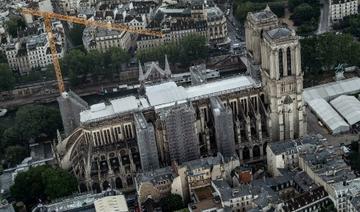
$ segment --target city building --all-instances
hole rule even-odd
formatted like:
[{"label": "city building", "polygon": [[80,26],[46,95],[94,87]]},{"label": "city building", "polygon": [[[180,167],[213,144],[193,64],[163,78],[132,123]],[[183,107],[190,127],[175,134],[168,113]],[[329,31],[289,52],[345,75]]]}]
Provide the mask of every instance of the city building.
[{"label": "city building", "polygon": [[175,162],[170,166],[137,174],[135,179],[139,205],[144,205],[146,201],[150,199],[156,203],[157,203],[163,198],[171,194],[177,194],[181,196],[184,201],[192,200],[196,199],[196,195],[204,189],[211,187],[211,181],[218,179],[225,179],[230,176],[231,170],[240,165],[238,158],[234,158],[225,160],[221,154],[219,154],[215,157],[210,157],[189,161],[182,164],[179,164]]},{"label": "city building", "polygon": [[[51,64],[52,64],[52,59],[49,45],[48,38],[46,33],[40,33],[18,38],[8,43],[5,48],[5,54],[8,60],[9,66],[12,70],[17,72],[21,75],[28,74],[32,69],[39,68],[43,68]],[[62,26],[60,22],[53,22],[53,29],[56,29],[56,42],[57,56],[61,59],[64,55],[64,34]]]},{"label": "city building", "polygon": [[[262,60],[261,69],[262,81],[247,75],[236,75],[229,78],[217,78],[213,80],[202,80],[197,77],[193,77],[194,83],[185,85],[179,85],[169,78],[171,71],[167,64],[163,70],[155,63],[150,63],[150,69],[145,68],[145,74],[140,64],[139,73],[139,80],[144,82],[138,92],[102,103],[95,104],[80,113],[80,126],[70,135],[63,139],[59,139],[56,150],[60,165],[64,169],[71,170],[78,179],[81,185],[88,190],[105,189],[110,186],[125,190],[134,190],[133,180],[136,172],[142,170],[142,165],[139,148],[139,140],[142,136],[136,131],[134,114],[141,112],[148,123],[153,124],[160,166],[170,165],[175,161],[181,165],[190,160],[216,155],[218,139],[225,139],[216,132],[217,120],[214,116],[211,99],[217,98],[227,110],[223,113],[227,126],[222,126],[226,132],[234,131],[234,151],[236,155],[242,162],[264,159],[267,144],[276,141],[287,139],[295,139],[306,134],[306,120],[302,94],[302,77],[299,39],[291,29],[281,27],[262,32],[261,48]],[[228,149],[221,150],[225,154],[229,154]],[[225,140],[232,145],[233,140]],[[231,126],[230,112],[233,121]],[[266,13],[272,13],[269,9]]]},{"label": "city building", "polygon": [[138,198],[139,205],[143,205],[148,199],[152,199],[155,202],[159,202],[163,198],[171,194],[171,189],[173,181],[176,176],[171,167],[163,167],[165,168],[156,169],[146,172],[138,173],[135,179],[137,196]]},{"label": "city building", "polygon": [[268,172],[273,176],[277,176],[281,175],[280,169],[290,169],[298,167],[299,157],[299,152],[304,151],[310,150],[312,148],[314,149],[321,144],[317,136],[304,136],[304,137],[296,140],[290,141],[275,142],[268,145],[266,150],[267,154],[266,154],[268,165]]},{"label": "city building", "polygon": [[210,45],[225,45],[230,42],[228,35],[226,17],[219,7],[211,1],[188,1],[185,7],[181,2],[176,3],[164,4],[162,5],[150,14],[149,23],[146,28],[157,30],[161,30],[165,35],[164,37],[160,38],[152,36],[139,36],[137,42],[137,49],[153,48],[167,43],[180,41],[184,37],[190,35],[200,35],[205,37]]},{"label": "city building", "polygon": [[264,89],[268,94],[268,95],[264,102],[270,101],[270,116],[273,129],[272,139],[279,140],[290,139],[300,137],[306,133],[306,114],[303,99],[303,73],[301,69],[301,59],[299,38],[295,35],[295,31],[285,27],[280,27],[263,32],[263,39],[261,47],[262,56],[261,69],[262,80],[265,85]]},{"label": "city building", "polygon": [[126,200],[124,195],[116,195],[114,196],[108,196],[98,199],[94,201],[95,211],[98,212],[96,211],[103,212],[101,211],[112,212],[129,212],[129,208],[128,208]]},{"label": "city building", "polygon": [[113,212],[117,211],[120,212],[128,212],[129,210],[124,196],[120,191],[110,189],[99,193],[87,193],[75,194],[72,196],[66,197],[61,199],[55,200],[50,203],[45,205],[41,203],[34,208],[31,212],[41,212],[64,211],[72,211],[85,212],[89,211],[100,212],[106,211]]},{"label": "city building", "polygon": [[274,28],[278,27],[279,23],[277,16],[272,12],[268,6],[264,10],[257,12],[253,13],[249,12],[247,16],[247,20],[245,23],[245,33],[246,47],[247,51],[251,56],[255,64],[261,64],[261,43],[263,35],[262,36],[263,32]]},{"label": "city building", "polygon": [[348,211],[348,207],[349,205],[348,201],[352,199],[353,196],[357,196],[360,192],[360,178],[357,178],[353,171],[352,172],[351,167],[346,164],[342,157],[342,151],[335,148],[325,148],[321,149],[318,148],[311,151],[304,152],[299,155],[299,167],[306,172],[311,179],[317,184],[323,186],[325,190],[328,194],[338,212],[343,212]]},{"label": "city building", "polygon": [[[360,179],[354,173],[349,165],[344,161],[343,156],[344,153],[340,146],[331,146],[326,143],[326,140],[318,136],[311,136],[296,140],[291,140],[269,144],[267,148],[267,158],[270,173],[278,177],[284,176],[285,170],[291,170],[302,169],[293,178],[296,185],[295,188],[300,191],[308,193],[309,196],[314,195],[315,201],[321,201],[325,200],[326,193],[337,211],[350,211],[357,207],[357,198],[360,193]],[[300,199],[307,199],[308,197],[304,195],[298,196],[299,202],[293,200],[283,203],[285,208],[291,207],[302,208],[303,206]],[[322,189],[318,190],[320,186]]]},{"label": "city building", "polygon": [[352,15],[358,14],[358,1],[354,0],[330,0],[329,3],[329,22],[330,20],[333,24],[335,21],[335,23],[343,19],[344,17]]},{"label": "city building", "polygon": [[123,31],[119,31],[104,29],[88,27],[86,27],[83,32],[83,38],[82,36],[84,46],[87,51],[96,50],[100,51],[101,52],[105,52],[111,48],[115,47],[123,49],[126,51],[131,47],[131,41],[132,43],[131,35],[129,32]]}]

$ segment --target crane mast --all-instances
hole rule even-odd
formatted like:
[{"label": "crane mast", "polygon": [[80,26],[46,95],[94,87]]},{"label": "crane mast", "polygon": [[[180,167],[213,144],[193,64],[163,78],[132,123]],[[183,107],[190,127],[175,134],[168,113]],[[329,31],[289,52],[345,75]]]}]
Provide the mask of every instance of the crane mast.
[{"label": "crane mast", "polygon": [[26,8],[22,8],[21,11],[24,14],[29,14],[35,16],[43,17],[44,19],[45,28],[48,38],[51,53],[52,61],[54,65],[54,69],[56,74],[56,78],[58,86],[59,92],[62,93],[65,91],[65,88],[57,52],[56,45],[55,37],[52,31],[52,27],[51,20],[54,19],[60,20],[92,27],[104,28],[104,29],[120,31],[124,31],[128,32],[159,37],[163,37],[164,36],[162,32],[145,29],[134,29],[125,24],[112,23],[108,22],[100,21],[89,20],[82,18],[72,16],[68,16],[56,13],[36,10]]}]

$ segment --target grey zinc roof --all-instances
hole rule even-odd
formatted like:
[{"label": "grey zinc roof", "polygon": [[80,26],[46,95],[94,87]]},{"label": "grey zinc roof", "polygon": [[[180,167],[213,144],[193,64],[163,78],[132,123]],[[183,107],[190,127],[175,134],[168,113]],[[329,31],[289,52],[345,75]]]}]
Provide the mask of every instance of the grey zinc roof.
[{"label": "grey zinc roof", "polygon": [[352,96],[341,95],[330,102],[330,103],[345,119],[350,125],[360,122],[360,102],[356,97]]},{"label": "grey zinc roof", "polygon": [[251,16],[257,21],[263,21],[265,22],[271,19],[277,19],[277,16],[273,13],[269,7],[268,5],[265,9],[254,13],[250,13]]},{"label": "grey zinc roof", "polygon": [[314,99],[308,102],[308,106],[309,105],[311,109],[316,115],[326,126],[331,132],[331,133],[336,134],[349,131],[349,126],[344,120],[330,105],[330,104],[323,99],[321,98],[317,98],[319,99]]},{"label": "grey zinc roof", "polygon": [[218,179],[213,181],[213,184],[218,190],[220,192],[221,198],[223,201],[228,201],[231,199],[244,196],[251,195],[251,187],[252,186],[243,184],[233,188],[224,180],[222,179]]},{"label": "grey zinc roof", "polygon": [[291,36],[293,32],[292,31],[292,30],[286,27],[281,27],[277,28],[270,30],[266,32],[269,36],[270,38],[274,39],[278,39],[287,37]]}]

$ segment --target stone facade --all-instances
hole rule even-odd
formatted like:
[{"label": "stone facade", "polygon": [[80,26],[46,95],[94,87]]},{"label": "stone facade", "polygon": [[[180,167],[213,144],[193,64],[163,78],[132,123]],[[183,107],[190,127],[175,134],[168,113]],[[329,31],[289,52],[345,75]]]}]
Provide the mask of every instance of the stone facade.
[{"label": "stone facade", "polygon": [[268,95],[265,102],[270,104],[270,114],[272,126],[272,140],[278,140],[291,139],[303,136],[306,132],[305,107],[303,101],[303,73],[301,69],[301,59],[299,38],[296,36],[294,31],[284,27],[279,27],[263,33],[264,38],[261,44],[262,61],[261,66],[261,72],[264,89]]},{"label": "stone facade", "polygon": [[261,11],[254,13],[249,13],[247,16],[247,20],[245,23],[245,33],[246,47],[249,54],[251,55],[253,59],[255,64],[260,64],[261,62],[261,47],[260,47],[262,39],[263,38],[262,33],[267,30],[274,28],[278,26],[278,19],[275,14],[271,11],[269,7],[267,7],[262,11]]},{"label": "stone facade", "polygon": [[[268,8],[264,10],[267,16],[257,15],[258,20],[271,18],[274,22],[274,28],[262,31],[259,42],[260,47],[250,43],[257,41],[251,39],[247,45],[260,54],[262,82],[248,76],[234,76],[213,81],[198,83],[185,87],[181,86],[170,80],[167,75],[172,73],[167,66],[164,70],[142,71],[143,77],[139,76],[140,81],[147,79],[145,75],[159,74],[155,83],[147,82],[141,84],[141,93],[94,105],[80,114],[81,126],[68,137],[60,140],[57,146],[57,153],[61,166],[72,171],[84,187],[95,190],[107,188],[109,186],[124,190],[134,189],[133,178],[136,173],[142,170],[144,165],[141,161],[141,135],[135,126],[134,113],[142,113],[146,122],[154,126],[155,138],[159,159],[160,167],[168,165],[175,161],[182,165],[188,160],[216,155],[219,150],[219,131],[222,127],[225,132],[233,132],[234,142],[234,151],[242,163],[265,158],[267,142],[300,137],[306,133],[306,119],[302,96],[302,86],[303,74],[300,63],[300,48],[299,39],[292,30],[282,27],[275,27],[276,17]],[[226,124],[221,125],[217,123],[214,107],[211,101],[214,97],[226,110]],[[251,24],[247,22],[247,32],[250,36],[257,28],[251,28]],[[179,175],[186,174],[179,171]]]},{"label": "stone facade", "polygon": [[330,12],[329,18],[331,22],[335,23],[341,20],[345,17],[347,16],[354,15],[358,14],[358,1],[356,0],[330,0],[329,3],[329,14]]}]

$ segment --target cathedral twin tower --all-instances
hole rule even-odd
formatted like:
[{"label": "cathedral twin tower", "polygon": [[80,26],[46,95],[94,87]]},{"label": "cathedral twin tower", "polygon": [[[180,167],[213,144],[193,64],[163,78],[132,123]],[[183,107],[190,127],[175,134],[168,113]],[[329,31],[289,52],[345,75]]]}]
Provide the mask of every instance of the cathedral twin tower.
[{"label": "cathedral twin tower", "polygon": [[303,101],[303,73],[301,69],[301,65],[300,42],[294,31],[284,26],[280,26],[278,18],[267,6],[264,10],[256,13],[248,13],[247,20],[245,25],[246,47],[254,65],[259,67],[260,69],[265,97],[265,103],[269,106],[272,134],[272,141],[288,139],[292,139],[303,136],[306,132],[306,113]]}]

